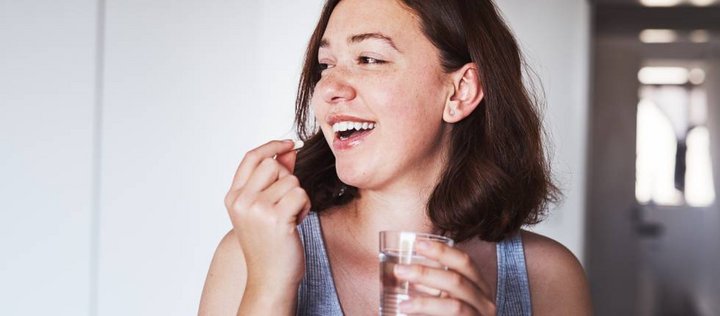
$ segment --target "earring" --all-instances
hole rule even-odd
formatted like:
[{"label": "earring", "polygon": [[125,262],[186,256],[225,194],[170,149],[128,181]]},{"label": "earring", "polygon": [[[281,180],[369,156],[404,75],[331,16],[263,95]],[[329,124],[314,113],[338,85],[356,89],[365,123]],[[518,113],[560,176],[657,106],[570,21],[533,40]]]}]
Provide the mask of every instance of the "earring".
[{"label": "earring", "polygon": [[347,186],[346,185],[342,185],[340,188],[339,193],[338,191],[337,197],[340,197],[344,195],[346,190],[347,190]]},{"label": "earring", "polygon": [[453,116],[457,113],[456,112],[454,108],[451,108],[449,112],[450,117],[451,116]]}]

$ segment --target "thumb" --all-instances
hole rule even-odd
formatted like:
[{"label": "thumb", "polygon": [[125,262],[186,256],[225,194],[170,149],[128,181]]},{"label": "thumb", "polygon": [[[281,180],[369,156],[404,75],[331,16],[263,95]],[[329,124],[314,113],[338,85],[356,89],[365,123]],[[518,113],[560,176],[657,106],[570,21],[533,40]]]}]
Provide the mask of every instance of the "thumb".
[{"label": "thumb", "polygon": [[283,166],[292,174],[294,172],[295,164],[297,156],[297,152],[294,150],[292,150],[285,153],[277,155],[276,160]]}]

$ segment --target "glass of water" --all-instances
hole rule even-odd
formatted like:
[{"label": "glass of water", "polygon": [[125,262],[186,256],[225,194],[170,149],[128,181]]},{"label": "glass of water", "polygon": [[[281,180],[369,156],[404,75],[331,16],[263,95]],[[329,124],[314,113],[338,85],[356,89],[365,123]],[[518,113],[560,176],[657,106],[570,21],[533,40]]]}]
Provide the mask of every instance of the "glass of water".
[{"label": "glass of water", "polygon": [[403,315],[398,309],[400,303],[407,300],[412,297],[423,296],[440,296],[439,290],[426,287],[397,279],[394,274],[394,267],[398,264],[419,264],[431,267],[440,268],[445,268],[437,262],[416,254],[416,242],[423,241],[442,243],[452,247],[454,243],[453,240],[442,236],[422,233],[391,231],[382,231],[379,236],[380,242],[380,247],[379,251],[381,288],[380,307],[379,309],[380,315]]}]

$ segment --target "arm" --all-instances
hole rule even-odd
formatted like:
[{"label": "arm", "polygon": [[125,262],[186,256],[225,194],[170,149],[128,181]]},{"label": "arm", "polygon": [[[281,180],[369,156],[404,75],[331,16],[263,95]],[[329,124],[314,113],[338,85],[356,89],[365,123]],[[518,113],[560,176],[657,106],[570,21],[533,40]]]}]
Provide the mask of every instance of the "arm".
[{"label": "arm", "polygon": [[266,314],[279,315],[293,315],[296,302],[296,292],[282,293],[275,291],[265,293],[261,290],[250,290],[246,292],[247,278],[247,272],[245,260],[241,247],[232,229],[223,238],[217,248],[211,263],[202,293],[198,315],[262,315]]},{"label": "arm", "polygon": [[308,212],[310,207],[308,195],[300,186],[299,181],[292,173],[296,156],[291,141],[271,141],[246,153],[233,179],[231,187],[225,198],[225,204],[234,229],[223,238],[213,258],[201,301],[199,315],[290,315],[294,313],[298,287],[304,272],[304,256],[300,239],[296,226]]},{"label": "arm", "polygon": [[203,290],[200,302],[199,315],[233,315],[237,313],[243,295],[247,280],[247,274],[244,256],[235,236],[231,229],[222,239],[216,250],[214,257],[213,257]]},{"label": "arm", "polygon": [[[476,265],[468,254],[459,249],[439,244],[431,244],[425,249],[418,247],[419,254],[447,266],[448,270],[433,268],[420,265],[396,266],[395,274],[400,279],[442,290],[445,295],[438,297],[417,297],[402,303],[400,307],[403,312],[430,315],[496,315],[496,308],[490,288],[479,272]],[[523,231],[523,240],[531,294],[533,315],[591,315],[589,291],[582,267],[572,254],[564,247],[551,239],[532,233]]]},{"label": "arm", "polygon": [[573,254],[561,244],[549,238],[531,232],[523,231],[522,234],[531,293],[533,314],[541,316],[546,315],[591,315],[591,300],[587,280],[583,268]]}]

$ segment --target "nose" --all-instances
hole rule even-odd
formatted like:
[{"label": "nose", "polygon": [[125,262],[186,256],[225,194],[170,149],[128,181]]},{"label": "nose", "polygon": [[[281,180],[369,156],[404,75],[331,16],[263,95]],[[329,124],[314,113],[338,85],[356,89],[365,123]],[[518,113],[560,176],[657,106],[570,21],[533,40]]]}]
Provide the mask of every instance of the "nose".
[{"label": "nose", "polygon": [[343,74],[339,69],[334,69],[333,72],[323,76],[316,86],[317,92],[319,92],[325,102],[329,104],[335,104],[352,100],[356,97],[356,90],[349,81],[347,74]]}]

